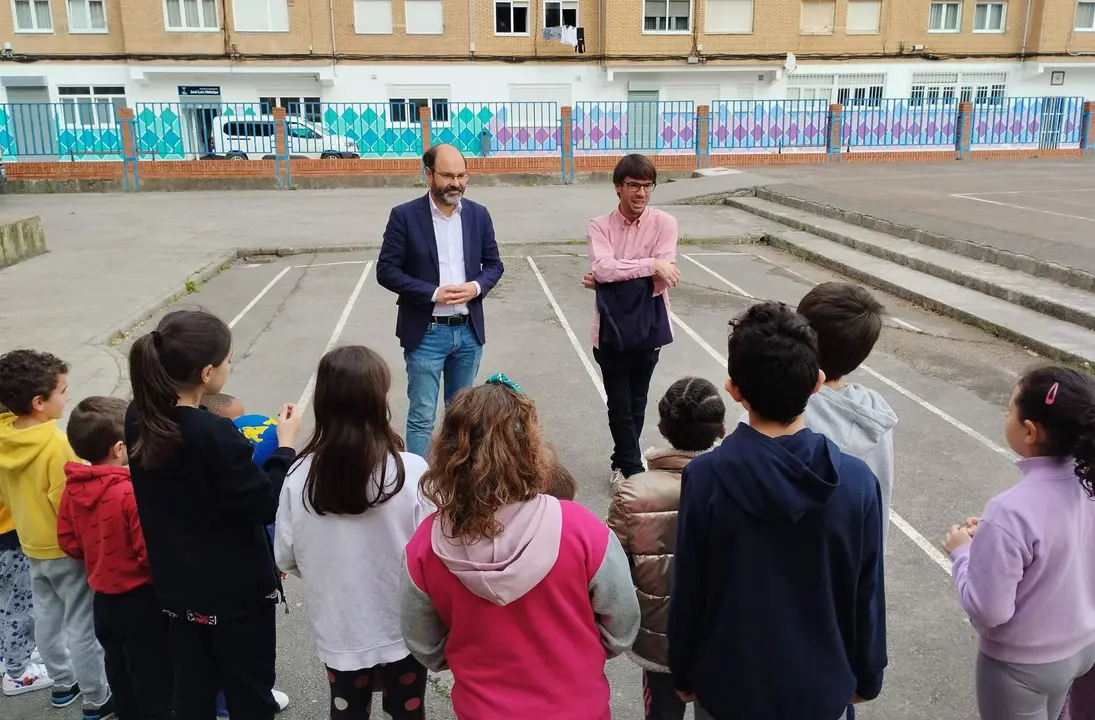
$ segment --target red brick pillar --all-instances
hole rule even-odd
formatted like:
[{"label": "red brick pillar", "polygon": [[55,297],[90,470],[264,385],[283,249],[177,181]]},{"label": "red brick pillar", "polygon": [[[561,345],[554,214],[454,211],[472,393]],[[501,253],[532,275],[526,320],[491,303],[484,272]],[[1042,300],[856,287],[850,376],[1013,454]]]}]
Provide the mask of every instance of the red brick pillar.
[{"label": "red brick pillar", "polygon": [[564,184],[573,183],[575,168],[573,150],[573,106],[562,106],[560,110],[560,137],[559,141],[562,163],[562,180]]},{"label": "red brick pillar", "polygon": [[116,116],[120,127],[122,146],[123,178],[126,191],[130,191],[132,181],[132,189],[137,191],[139,181],[137,164],[139,160],[135,134],[135,113],[133,109],[126,107],[118,109]]},{"label": "red brick pillar", "polygon": [[[290,162],[289,157],[290,151],[287,134],[286,109],[282,107],[274,107],[271,112],[274,118],[275,128],[275,151],[274,155],[275,173],[278,189],[289,189],[291,185],[290,174]],[[281,166],[284,161],[284,168]]]},{"label": "red brick pillar", "polygon": [[973,111],[973,106],[972,102],[961,102],[959,106],[957,119],[956,142],[956,159],[961,160],[968,159],[971,147]]},{"label": "red brick pillar", "polygon": [[423,106],[418,109],[419,119],[421,126],[423,153],[431,147],[431,131],[432,109],[428,106]]},{"label": "red brick pillar", "polygon": [[829,162],[839,162],[841,158],[842,136],[843,123],[842,118],[843,106],[839,103],[834,103],[829,106],[828,119],[828,130],[826,148]]},{"label": "red brick pillar", "polygon": [[1084,102],[1082,118],[1080,147],[1084,156],[1095,156],[1095,102],[1089,101]]},{"label": "red brick pillar", "polygon": [[696,154],[697,168],[706,168],[710,167],[709,147],[710,135],[710,105],[701,105],[696,108],[695,150]]}]

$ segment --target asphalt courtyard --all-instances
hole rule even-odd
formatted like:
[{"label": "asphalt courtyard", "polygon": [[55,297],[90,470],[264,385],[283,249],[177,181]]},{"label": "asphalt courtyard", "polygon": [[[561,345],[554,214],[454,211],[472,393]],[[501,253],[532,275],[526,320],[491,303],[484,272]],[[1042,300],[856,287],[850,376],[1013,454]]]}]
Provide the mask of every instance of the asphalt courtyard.
[{"label": "asphalt courtyard", "polygon": [[[937,549],[943,528],[981,510],[988,498],[1018,480],[1009,452],[1001,446],[1004,405],[1018,375],[1033,359],[1029,353],[973,329],[880,294],[892,315],[876,352],[854,379],[883,392],[901,419],[895,431],[896,475],[886,573],[890,664],[882,697],[860,708],[865,720],[962,720],[976,718],[972,687],[975,635],[954,600],[948,561]],[[400,348],[394,336],[395,298],[375,283],[374,252],[244,260],[183,301],[180,306],[201,306],[233,324],[235,367],[226,391],[241,398],[249,412],[271,414],[284,402],[307,403],[318,357],[335,344],[367,344],[385,356],[393,371],[392,403],[396,426],[402,431],[406,412],[405,376]],[[601,387],[588,340],[593,296],[579,284],[588,263],[581,246],[505,246],[506,275],[487,300],[488,337],[479,378],[504,371],[536,399],[546,434],[581,485],[578,499],[603,517],[607,509],[609,436]],[[726,322],[758,298],[796,302],[814,283],[834,277],[827,272],[766,247],[681,246],[682,285],[672,293],[676,341],[664,350],[652,384],[644,446],[657,444],[656,403],[669,384],[686,375],[703,375],[719,385],[725,380]],[[313,650],[299,580],[288,582],[288,614],[279,614],[278,686],[292,697],[285,720],[326,718],[328,698],[325,676]],[[614,717],[641,718],[640,670],[624,657],[608,663]],[[35,720],[79,717],[79,709],[51,710],[45,693],[0,700],[0,719]],[[430,684],[428,718],[452,718],[443,677]],[[736,421],[741,411],[727,398],[729,424]]]},{"label": "asphalt courtyard", "polygon": [[1090,240],[1095,226],[1095,165],[1090,158],[1065,160],[952,162],[917,165],[856,164],[838,163],[813,166],[807,170],[789,167],[763,168],[764,179],[779,181],[772,188],[781,192],[919,228],[1095,273],[1095,257]]}]

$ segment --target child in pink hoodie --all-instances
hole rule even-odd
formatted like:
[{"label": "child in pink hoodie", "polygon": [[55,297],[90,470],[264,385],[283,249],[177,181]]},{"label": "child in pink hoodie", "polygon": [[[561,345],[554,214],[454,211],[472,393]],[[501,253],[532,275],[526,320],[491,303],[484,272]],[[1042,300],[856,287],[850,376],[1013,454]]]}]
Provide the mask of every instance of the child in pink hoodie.
[{"label": "child in pink hoodie", "polygon": [[552,468],[546,467],[535,406],[513,382],[497,374],[484,385],[460,392],[446,411],[441,430],[432,443],[429,468],[422,479],[423,493],[439,510],[423,522],[407,546],[407,574],[404,578],[401,613],[403,640],[417,659],[432,670],[451,669],[454,675],[453,705],[457,718],[496,719],[608,720],[610,693],[604,662],[629,648],[637,635],[640,617],[625,554],[608,527],[583,506],[545,494]]}]

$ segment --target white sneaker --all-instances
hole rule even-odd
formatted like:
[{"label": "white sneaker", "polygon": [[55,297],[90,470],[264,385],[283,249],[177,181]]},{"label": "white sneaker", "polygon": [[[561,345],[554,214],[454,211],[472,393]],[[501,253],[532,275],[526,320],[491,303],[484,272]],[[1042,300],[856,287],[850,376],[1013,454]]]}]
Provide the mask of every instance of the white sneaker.
[{"label": "white sneaker", "polygon": [[612,488],[622,483],[625,478],[621,470],[615,469],[617,470],[613,470],[612,475],[610,481]]},{"label": "white sneaker", "polygon": [[288,708],[289,704],[289,697],[283,692],[276,689],[272,689],[272,692],[274,699],[277,703],[279,708],[279,712]]},{"label": "white sneaker", "polygon": [[31,663],[20,677],[13,678],[5,672],[2,681],[2,691],[4,696],[15,696],[39,690],[48,689],[54,685],[54,680],[49,677],[45,667],[39,664]]},{"label": "white sneaker", "polygon": [[37,647],[35,647],[32,653],[30,661],[33,664],[45,665]]}]

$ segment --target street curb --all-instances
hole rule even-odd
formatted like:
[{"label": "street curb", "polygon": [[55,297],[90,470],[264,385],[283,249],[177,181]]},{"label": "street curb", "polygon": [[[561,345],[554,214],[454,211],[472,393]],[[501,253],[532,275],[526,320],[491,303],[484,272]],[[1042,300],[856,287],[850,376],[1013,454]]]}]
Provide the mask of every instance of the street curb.
[{"label": "street curb", "polygon": [[998,324],[982,317],[977,314],[938,300],[905,286],[890,282],[848,263],[834,259],[803,246],[787,236],[790,232],[786,234],[780,232],[766,234],[765,243],[820,266],[833,270],[869,286],[874,287],[943,315],[957,319],[997,336],[1017,343],[1048,357],[1089,366],[1093,359],[1084,357],[1036,339],[1019,330]]},{"label": "street curb", "polygon": [[[757,207],[735,198],[728,198],[725,202],[730,206],[842,245],[858,251],[941,279],[952,283],[1088,329],[1095,330],[1095,314],[1075,308],[1068,304],[1011,288],[998,282],[988,281],[974,275],[906,254],[827,228],[765,208]],[[874,231],[892,235],[876,228],[852,223],[848,223]],[[756,199],[772,202],[776,202],[757,194]],[[823,215],[835,220],[846,222],[843,218]],[[807,212],[814,212],[806,208],[793,208]],[[944,248],[932,246],[941,251],[949,251]],[[1033,276],[1049,280],[1048,276]],[[909,241],[906,237],[896,239]],[[1078,289],[1084,289],[1073,285],[1069,286]],[[1008,268],[1020,272],[1017,268]],[[962,253],[954,253],[968,257]]]},{"label": "street curb", "polygon": [[865,214],[795,197],[766,187],[757,187],[754,194],[757,198],[843,222],[973,259],[1044,278],[1087,291],[1095,292],[1095,274],[1047,261],[1040,260],[1028,255],[1000,249],[975,242],[915,228]]}]

